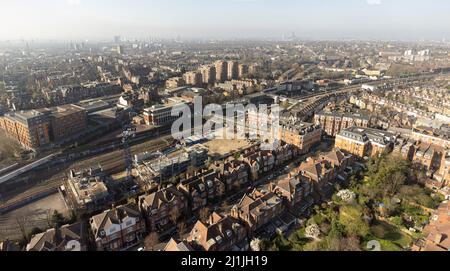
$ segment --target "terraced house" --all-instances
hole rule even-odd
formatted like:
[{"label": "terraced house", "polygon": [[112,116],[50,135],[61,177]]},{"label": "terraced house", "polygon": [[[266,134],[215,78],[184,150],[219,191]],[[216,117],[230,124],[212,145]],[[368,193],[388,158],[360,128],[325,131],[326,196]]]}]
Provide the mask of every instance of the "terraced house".
[{"label": "terraced house", "polygon": [[281,198],[285,200],[286,205],[293,211],[301,207],[301,203],[309,196],[313,193],[314,189],[314,185],[308,178],[297,173],[298,174],[291,174],[286,178],[280,181],[276,185],[271,183],[270,191],[276,194]]},{"label": "terraced house", "polygon": [[134,245],[142,238],[145,231],[145,224],[137,205],[132,203],[124,205],[107,210],[100,214],[93,216],[90,220],[90,224],[95,240],[97,250],[102,251],[118,251]]},{"label": "terraced house", "polygon": [[360,114],[347,114],[335,112],[329,112],[323,111],[318,113],[314,117],[314,123],[321,126],[325,133],[330,136],[335,136],[343,130],[355,126],[357,127],[368,128],[371,126],[371,117]]},{"label": "terraced house", "polygon": [[243,187],[248,184],[249,180],[249,166],[245,163],[238,160],[232,159],[227,162],[223,163],[217,163],[212,165],[210,169],[215,170],[213,171],[218,172],[218,176],[220,180],[224,183],[226,192],[232,191]]},{"label": "terraced house", "polygon": [[282,214],[285,210],[282,199],[275,194],[271,192],[266,192],[255,190],[249,194],[244,195],[240,202],[234,206],[231,211],[231,216],[241,220],[245,222],[248,231],[252,233],[259,229],[265,225],[273,219]]},{"label": "terraced house", "polygon": [[190,210],[195,211],[205,207],[208,203],[213,202],[221,198],[225,193],[225,186],[223,182],[219,179],[218,173],[213,170],[201,170],[198,172],[196,172],[194,176],[190,177],[188,176],[179,184],[178,189],[184,193],[189,200],[190,206],[189,205]]},{"label": "terraced house", "polygon": [[229,216],[223,216],[214,212],[209,218],[206,223],[199,221],[195,224],[187,239],[187,240],[195,249],[203,251],[239,251],[244,250],[249,247],[246,241],[247,235],[245,226],[236,218]]},{"label": "terraced house", "polygon": [[139,206],[146,220],[147,228],[150,231],[160,231],[165,229],[169,226],[173,225],[174,219],[178,219],[187,213],[188,205],[188,200],[186,196],[174,186],[171,186],[166,188],[141,197],[139,199]]}]

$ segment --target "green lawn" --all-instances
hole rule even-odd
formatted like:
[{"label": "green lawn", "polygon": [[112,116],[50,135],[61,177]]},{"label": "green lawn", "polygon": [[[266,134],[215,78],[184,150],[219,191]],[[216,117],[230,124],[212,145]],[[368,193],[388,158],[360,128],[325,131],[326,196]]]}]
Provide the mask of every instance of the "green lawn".
[{"label": "green lawn", "polygon": [[371,232],[376,239],[381,243],[383,250],[397,250],[402,248],[406,248],[410,246],[412,242],[412,238],[397,228],[384,222],[376,222],[376,224],[371,227]]}]

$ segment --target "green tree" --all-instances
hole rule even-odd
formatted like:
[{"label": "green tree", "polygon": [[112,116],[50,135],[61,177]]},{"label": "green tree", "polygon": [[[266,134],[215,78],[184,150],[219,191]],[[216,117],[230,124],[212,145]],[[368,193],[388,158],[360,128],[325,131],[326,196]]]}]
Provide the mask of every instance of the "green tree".
[{"label": "green tree", "polygon": [[62,214],[55,210],[53,213],[52,218],[52,222],[54,227],[58,228],[65,224],[67,222],[65,218]]},{"label": "green tree", "polygon": [[363,218],[362,208],[357,205],[348,205],[346,206],[342,206],[340,209],[339,222],[344,226],[347,236],[359,236],[363,237],[367,235],[370,231],[369,225],[367,223]]}]

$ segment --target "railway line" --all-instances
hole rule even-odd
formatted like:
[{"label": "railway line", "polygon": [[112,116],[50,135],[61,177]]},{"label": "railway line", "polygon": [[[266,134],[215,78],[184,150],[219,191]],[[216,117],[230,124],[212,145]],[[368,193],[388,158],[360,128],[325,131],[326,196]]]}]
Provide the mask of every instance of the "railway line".
[{"label": "railway line", "polygon": [[[64,178],[66,178],[68,170],[72,169],[79,170],[91,166],[100,164],[106,171],[119,171],[125,168],[125,165],[123,159],[123,151],[120,145],[116,145],[113,151],[106,153],[89,157],[75,161],[64,163],[58,166],[45,168],[34,172],[31,172],[21,177],[27,181],[15,184],[14,189],[9,191],[0,191],[2,202],[2,204],[6,204],[12,201],[16,201],[26,197],[39,191],[43,191],[57,187],[61,185]],[[142,143],[136,144],[131,147],[132,155],[142,152],[160,150],[166,148],[172,144],[172,135],[167,135],[156,139],[147,140]]]}]

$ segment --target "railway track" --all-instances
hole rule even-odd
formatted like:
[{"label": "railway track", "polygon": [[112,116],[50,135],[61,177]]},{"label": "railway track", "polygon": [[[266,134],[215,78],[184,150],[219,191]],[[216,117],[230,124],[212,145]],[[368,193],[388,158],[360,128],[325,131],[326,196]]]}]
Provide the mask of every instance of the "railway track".
[{"label": "railway track", "polygon": [[[70,162],[55,168],[49,168],[30,173],[22,177],[22,178],[30,180],[21,184],[19,182],[13,191],[5,191],[0,195],[1,203],[5,204],[22,199],[36,192],[59,187],[67,176],[67,173],[69,169],[79,170],[91,166],[101,164],[107,172],[120,170],[125,168],[123,157],[123,152],[122,148],[119,144],[113,151],[106,153],[86,158],[78,161]],[[136,144],[132,148],[132,155],[142,152],[160,150],[169,147],[172,143],[172,138],[170,134],[159,138]]]}]

